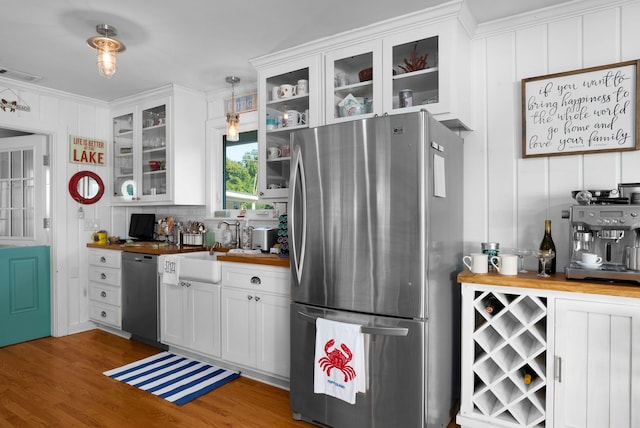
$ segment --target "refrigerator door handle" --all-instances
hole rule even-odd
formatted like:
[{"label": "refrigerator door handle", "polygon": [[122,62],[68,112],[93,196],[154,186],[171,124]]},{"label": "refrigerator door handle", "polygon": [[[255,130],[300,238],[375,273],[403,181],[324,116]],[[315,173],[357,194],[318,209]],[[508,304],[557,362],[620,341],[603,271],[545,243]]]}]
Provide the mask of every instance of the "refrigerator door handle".
[{"label": "refrigerator door handle", "polygon": [[[301,220],[302,226],[297,224],[295,216],[290,216],[291,239],[290,244],[292,252],[293,270],[296,276],[298,285],[300,283],[305,259],[305,253],[307,232],[306,193],[306,181],[303,161],[301,152],[299,147],[295,147],[293,155],[293,165],[290,180],[290,190],[291,188],[290,202],[291,206],[290,210],[293,214],[297,211],[301,213]],[[301,233],[300,248],[297,247],[297,243],[298,233]],[[297,199],[297,194],[298,188],[300,200]],[[301,206],[297,207],[298,202]],[[298,186],[298,178],[300,182]],[[298,229],[301,226],[301,231]]]},{"label": "refrigerator door handle", "polygon": [[[393,327],[371,326],[361,326],[361,332],[365,334],[375,335],[390,336],[407,336],[409,329],[402,327]],[[318,316],[308,314],[298,311],[298,315],[303,319],[311,323],[315,323]]]}]

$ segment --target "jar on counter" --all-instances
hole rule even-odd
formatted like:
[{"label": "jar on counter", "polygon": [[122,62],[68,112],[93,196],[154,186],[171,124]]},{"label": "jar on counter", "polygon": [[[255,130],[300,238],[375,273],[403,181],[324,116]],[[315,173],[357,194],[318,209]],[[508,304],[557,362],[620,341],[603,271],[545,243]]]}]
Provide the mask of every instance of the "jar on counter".
[{"label": "jar on counter", "polygon": [[496,270],[491,261],[492,256],[498,256],[499,252],[499,243],[495,242],[482,242],[481,247],[482,253],[487,254],[488,258],[488,267],[489,271],[494,271]]}]

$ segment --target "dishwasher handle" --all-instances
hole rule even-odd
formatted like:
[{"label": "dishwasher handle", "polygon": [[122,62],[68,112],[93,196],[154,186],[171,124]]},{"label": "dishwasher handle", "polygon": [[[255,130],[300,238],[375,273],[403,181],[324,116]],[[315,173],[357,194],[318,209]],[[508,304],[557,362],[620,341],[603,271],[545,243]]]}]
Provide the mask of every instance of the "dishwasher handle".
[{"label": "dishwasher handle", "polygon": [[[361,332],[365,334],[375,335],[390,336],[407,336],[409,329],[404,327],[395,327],[373,326],[368,326],[360,325]],[[298,311],[298,315],[303,319],[311,323],[315,323],[318,316],[308,314]]]}]

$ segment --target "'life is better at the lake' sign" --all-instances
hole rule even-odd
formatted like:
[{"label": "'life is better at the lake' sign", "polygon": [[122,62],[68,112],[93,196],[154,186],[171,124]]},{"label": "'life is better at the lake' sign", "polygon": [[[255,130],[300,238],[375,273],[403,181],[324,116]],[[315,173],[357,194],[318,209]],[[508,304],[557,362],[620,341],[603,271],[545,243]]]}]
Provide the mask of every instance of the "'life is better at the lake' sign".
[{"label": "'life is better at the lake' sign", "polygon": [[639,128],[638,88],[640,79],[639,60],[620,63],[524,79],[522,81],[522,117],[523,121],[522,150],[523,157],[528,157],[631,150],[639,150],[640,143],[637,139]]},{"label": "'life is better at the lake' sign", "polygon": [[106,163],[105,148],[105,142],[102,140],[78,136],[69,136],[69,144],[70,162],[100,166],[104,166]]}]

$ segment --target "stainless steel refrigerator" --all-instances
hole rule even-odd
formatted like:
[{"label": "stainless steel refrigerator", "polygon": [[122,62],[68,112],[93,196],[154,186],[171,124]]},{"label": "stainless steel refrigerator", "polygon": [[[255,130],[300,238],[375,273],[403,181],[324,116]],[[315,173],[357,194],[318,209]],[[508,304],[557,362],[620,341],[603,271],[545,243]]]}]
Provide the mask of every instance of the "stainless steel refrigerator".
[{"label": "stainless steel refrigerator", "polygon": [[[296,131],[292,135],[289,231],[292,288],[290,402],[293,418],[336,427],[445,427],[450,420],[459,385],[459,309],[456,277],[462,256],[462,139],[437,121],[426,111],[371,118]],[[354,405],[327,395],[314,393],[315,321],[318,317],[360,325],[365,337],[367,390],[358,394]]]}]

